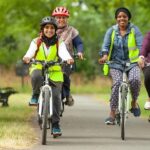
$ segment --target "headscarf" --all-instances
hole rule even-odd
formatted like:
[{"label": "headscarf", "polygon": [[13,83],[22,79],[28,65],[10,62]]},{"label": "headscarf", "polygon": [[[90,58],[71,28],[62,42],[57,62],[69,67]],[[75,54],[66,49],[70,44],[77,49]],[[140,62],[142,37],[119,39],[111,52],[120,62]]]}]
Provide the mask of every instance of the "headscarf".
[{"label": "headscarf", "polygon": [[49,38],[44,35],[42,37],[42,41],[47,45],[45,46],[49,46],[48,47],[57,43],[58,39],[56,33],[53,37]]}]

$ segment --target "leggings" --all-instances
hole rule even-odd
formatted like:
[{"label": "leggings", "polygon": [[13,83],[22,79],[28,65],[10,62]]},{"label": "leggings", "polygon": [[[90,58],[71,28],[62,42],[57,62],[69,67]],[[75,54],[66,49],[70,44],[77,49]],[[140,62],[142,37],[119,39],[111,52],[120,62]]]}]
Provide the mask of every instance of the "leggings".
[{"label": "leggings", "polygon": [[[119,87],[122,81],[123,74],[122,71],[121,71],[117,69],[110,69],[110,74],[112,78],[113,83],[112,84],[112,88],[110,100],[110,106],[111,110],[115,111],[117,109],[118,105],[119,91]],[[130,69],[127,73],[128,73],[128,82],[130,87],[131,97],[132,95],[132,100],[136,101],[139,95],[140,88],[141,84],[140,73],[140,68],[138,66],[134,66],[134,67]]]}]

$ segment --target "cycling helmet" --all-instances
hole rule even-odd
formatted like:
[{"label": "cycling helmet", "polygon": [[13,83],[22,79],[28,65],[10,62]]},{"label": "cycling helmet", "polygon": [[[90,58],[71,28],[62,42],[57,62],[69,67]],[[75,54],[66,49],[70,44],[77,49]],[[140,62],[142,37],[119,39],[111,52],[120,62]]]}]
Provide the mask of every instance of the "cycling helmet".
[{"label": "cycling helmet", "polygon": [[52,16],[65,16],[69,17],[69,15],[70,15],[68,10],[66,9],[68,8],[62,7],[56,7],[53,11]]},{"label": "cycling helmet", "polygon": [[55,29],[57,29],[57,25],[56,21],[53,17],[47,16],[43,18],[40,24],[41,27],[45,26],[46,24],[50,24],[54,25]]}]

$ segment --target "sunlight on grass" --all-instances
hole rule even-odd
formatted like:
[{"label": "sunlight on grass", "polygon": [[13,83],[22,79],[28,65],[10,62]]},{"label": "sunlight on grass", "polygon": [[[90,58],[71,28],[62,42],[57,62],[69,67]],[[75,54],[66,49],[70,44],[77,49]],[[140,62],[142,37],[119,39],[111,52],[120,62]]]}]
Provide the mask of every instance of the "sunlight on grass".
[{"label": "sunlight on grass", "polygon": [[110,91],[109,88],[111,85],[111,80],[107,77],[101,77],[99,76],[97,77],[93,80],[83,80],[85,79],[81,76],[75,74],[72,76],[71,85],[71,92],[77,94],[75,93],[80,94],[85,93],[89,94],[98,93],[108,93]]},{"label": "sunlight on grass", "polygon": [[36,141],[35,136],[36,138],[36,134],[33,127],[32,127],[30,123],[32,115],[33,115],[35,108],[32,108],[28,107],[28,103],[29,95],[27,94],[15,94],[9,97],[9,107],[1,107],[0,110],[0,125],[1,129],[0,130],[0,147],[15,148],[25,148],[34,144]]}]

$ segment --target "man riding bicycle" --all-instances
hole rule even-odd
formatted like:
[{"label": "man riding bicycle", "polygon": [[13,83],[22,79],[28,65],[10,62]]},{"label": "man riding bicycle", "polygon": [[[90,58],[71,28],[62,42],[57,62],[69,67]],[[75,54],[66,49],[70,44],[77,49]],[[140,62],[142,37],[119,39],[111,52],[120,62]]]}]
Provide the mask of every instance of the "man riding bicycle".
[{"label": "man riding bicycle", "polygon": [[[70,15],[68,9],[64,7],[57,7],[53,10],[52,14],[53,18],[54,16],[56,20],[58,25],[58,29],[56,33],[57,33],[59,39],[63,40],[67,47],[67,49],[71,55],[72,57],[74,53],[74,47],[77,51],[77,55],[79,56],[79,59],[83,59],[83,44],[81,38],[80,38],[78,30],[73,27],[68,25],[68,19]],[[74,100],[71,95],[70,92],[70,83],[71,85],[70,77],[71,71],[72,71],[70,66],[64,66],[63,68],[64,76],[64,80],[62,88],[62,99],[66,98],[66,100],[65,104],[69,106],[72,106],[74,104]]]}]

